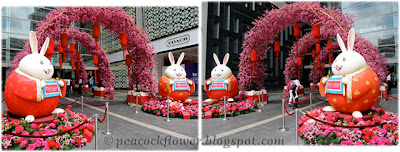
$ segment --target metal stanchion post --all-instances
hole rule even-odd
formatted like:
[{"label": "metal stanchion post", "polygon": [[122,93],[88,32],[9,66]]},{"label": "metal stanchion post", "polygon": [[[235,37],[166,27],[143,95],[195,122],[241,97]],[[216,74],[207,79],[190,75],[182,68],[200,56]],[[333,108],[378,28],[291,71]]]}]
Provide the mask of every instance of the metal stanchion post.
[{"label": "metal stanchion post", "polygon": [[97,152],[98,148],[97,142],[98,136],[98,114],[94,114],[95,124],[95,149]]},{"label": "metal stanchion post", "polygon": [[310,93],[310,112],[312,109],[312,93]]},{"label": "metal stanchion post", "polygon": [[83,107],[84,105],[83,96],[81,96],[81,113],[83,113]]},{"label": "metal stanchion post", "polygon": [[163,119],[168,122],[171,121],[169,117],[169,116],[170,112],[169,114],[170,106],[169,108],[170,100],[168,96],[167,99],[167,119]]},{"label": "metal stanchion post", "polygon": [[139,95],[136,95],[136,102],[135,113],[139,113],[137,109],[138,105],[138,99]]},{"label": "metal stanchion post", "polygon": [[289,129],[285,127],[285,111],[284,106],[285,102],[283,98],[282,101],[282,128],[279,128],[280,131],[288,131]]},{"label": "metal stanchion post", "polygon": [[227,107],[226,102],[226,96],[224,96],[224,118],[222,119],[223,121],[228,120],[226,116],[227,111],[226,110],[226,105]]},{"label": "metal stanchion post", "polygon": [[107,110],[106,114],[106,118],[107,122],[106,120],[107,125],[106,123],[107,128],[106,132],[103,132],[103,134],[107,135],[111,135],[112,133],[111,131],[110,133],[109,126],[109,102],[107,102],[106,105]]},{"label": "metal stanchion post", "polygon": [[261,106],[262,107],[263,106],[260,100],[260,93],[258,94],[259,96],[258,97],[259,101],[258,99],[258,103],[257,106],[258,104],[258,108],[257,112],[262,112]]},{"label": "metal stanchion post", "polygon": [[263,101],[261,101],[261,92],[259,92],[258,97],[259,102],[261,103],[261,107],[265,106],[264,105]]},{"label": "metal stanchion post", "polygon": [[296,107],[295,112],[295,123],[296,129],[295,133],[296,139],[296,145],[299,145],[298,134],[298,110]]},{"label": "metal stanchion post", "polygon": [[383,99],[383,91],[380,91],[380,105],[382,103]]}]

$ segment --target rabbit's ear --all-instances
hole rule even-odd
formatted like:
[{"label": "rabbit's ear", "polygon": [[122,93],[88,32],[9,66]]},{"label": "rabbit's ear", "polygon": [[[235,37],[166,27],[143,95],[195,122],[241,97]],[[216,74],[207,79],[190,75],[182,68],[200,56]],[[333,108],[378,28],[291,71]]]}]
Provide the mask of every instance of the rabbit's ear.
[{"label": "rabbit's ear", "polygon": [[214,53],[213,54],[214,60],[216,64],[216,65],[220,65],[220,62],[217,55]]},{"label": "rabbit's ear", "polygon": [[177,63],[175,64],[180,65],[181,64],[184,58],[185,53],[183,51],[178,59]]},{"label": "rabbit's ear", "polygon": [[347,50],[349,51],[353,51],[355,40],[355,32],[354,28],[351,28],[348,34],[347,45]]},{"label": "rabbit's ear", "polygon": [[223,60],[223,65],[227,65],[227,64],[229,60],[229,53],[226,53]]},{"label": "rabbit's ear", "polygon": [[337,34],[337,41],[343,53],[343,51],[346,51],[346,48],[344,43],[339,34]]},{"label": "rabbit's ear", "polygon": [[32,55],[34,53],[38,53],[38,46],[36,36],[34,32],[32,31],[30,31],[29,36],[30,46],[32,51]]},{"label": "rabbit's ear", "polygon": [[171,65],[175,64],[174,57],[172,53],[173,52],[169,52],[168,57],[171,64]]},{"label": "rabbit's ear", "polygon": [[41,55],[43,55],[44,57],[46,50],[47,52],[47,49],[49,45],[50,38],[48,37],[47,37],[41,49],[40,54]]}]

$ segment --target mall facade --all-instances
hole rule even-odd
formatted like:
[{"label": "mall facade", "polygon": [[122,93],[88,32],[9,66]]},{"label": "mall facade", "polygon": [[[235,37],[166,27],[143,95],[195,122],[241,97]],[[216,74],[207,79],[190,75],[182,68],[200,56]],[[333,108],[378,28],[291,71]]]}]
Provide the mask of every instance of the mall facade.
[{"label": "mall facade", "polygon": [[[180,53],[185,52],[185,58],[181,65],[185,67],[187,73],[187,77],[193,80],[197,83],[198,52],[199,16],[199,11],[198,7],[122,7],[126,12],[130,13],[131,17],[135,19],[136,24],[146,30],[151,40],[150,45],[154,46],[154,49],[157,54],[154,57],[155,62],[157,62],[157,66],[153,70],[157,73],[156,77],[157,81],[163,74],[166,67],[170,65],[167,55],[168,52],[172,52],[177,59]],[[29,31],[34,31],[40,21],[44,20],[46,15],[56,7],[2,7],[2,81],[4,85],[6,79],[9,65],[16,53],[22,51],[24,44],[28,38]],[[114,35],[105,30],[101,29],[100,39],[101,47],[107,52],[113,74],[115,75],[116,81],[115,88],[120,89],[126,89],[128,86],[128,73],[125,61],[122,57],[122,49],[119,40],[114,37]],[[56,50],[52,62],[55,67],[55,77],[74,78],[68,57],[63,64],[63,71],[58,70],[59,64],[59,55]],[[77,44],[77,51],[80,51],[88,70],[88,77],[94,75],[93,70],[95,70],[92,57],[85,48]],[[72,23],[71,27],[84,31],[90,34],[93,32],[91,25],[87,23]]]}]

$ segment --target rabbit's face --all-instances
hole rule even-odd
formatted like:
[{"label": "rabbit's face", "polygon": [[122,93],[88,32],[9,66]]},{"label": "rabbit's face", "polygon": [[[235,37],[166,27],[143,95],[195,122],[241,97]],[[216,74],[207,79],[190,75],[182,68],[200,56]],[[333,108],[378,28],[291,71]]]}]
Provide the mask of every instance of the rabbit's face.
[{"label": "rabbit's face", "polygon": [[165,75],[170,78],[175,79],[185,79],[186,77],[186,72],[184,68],[182,66],[174,64],[174,65],[169,66],[165,71]]},{"label": "rabbit's face", "polygon": [[358,70],[367,65],[365,59],[359,53],[352,51],[345,51],[338,55],[332,64],[332,71],[334,75],[340,75],[349,74],[354,72]]},{"label": "rabbit's face", "polygon": [[23,72],[33,77],[38,78],[45,79],[43,80],[49,79],[53,76],[54,70],[52,63],[44,56],[39,54],[30,54],[21,59],[21,60],[19,64],[19,69]]},{"label": "rabbit's face", "polygon": [[225,65],[217,65],[216,68],[215,66],[211,72],[211,77],[214,79],[218,80],[222,80],[227,78],[231,76],[232,74],[232,70],[231,72],[230,68]]}]

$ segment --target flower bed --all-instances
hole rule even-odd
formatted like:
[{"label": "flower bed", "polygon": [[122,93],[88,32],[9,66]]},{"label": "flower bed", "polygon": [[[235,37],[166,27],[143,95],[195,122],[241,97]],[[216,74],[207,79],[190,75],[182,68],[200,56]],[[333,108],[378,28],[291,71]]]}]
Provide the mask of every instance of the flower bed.
[{"label": "flower bed", "polygon": [[[227,117],[232,117],[237,116],[241,114],[245,114],[253,112],[257,109],[257,102],[245,100],[241,100],[243,101],[230,102],[226,103],[227,105]],[[210,111],[212,112],[212,116],[213,118],[217,118],[224,117],[224,103],[222,102],[216,102],[212,104],[206,103],[202,103],[202,110],[203,116],[205,112]]]},{"label": "flower bed", "polygon": [[[74,147],[84,147],[87,141],[83,136],[83,132],[86,127],[89,131],[94,131],[94,121],[92,118],[89,122],[73,130],[62,135],[55,136],[44,138],[38,138],[20,137],[6,134],[2,133],[2,149],[5,150],[68,150]],[[4,113],[2,113],[2,130],[11,132],[15,134],[27,135],[36,136],[40,136],[53,135],[72,128],[84,122],[89,119],[86,115],[79,113],[70,111],[71,106],[68,106],[64,113],[60,113],[56,115],[54,121],[49,124],[42,124],[38,125],[33,123],[30,124],[23,120],[19,122],[14,121],[10,121],[7,119],[11,113],[8,110]]]},{"label": "flower bed", "polygon": [[398,145],[398,114],[391,112],[386,112],[382,109],[375,108],[371,110],[378,112],[379,114],[372,117],[372,120],[364,120],[360,118],[355,118],[349,115],[343,118],[339,118],[340,113],[329,114],[326,112],[322,111],[322,107],[317,109],[315,109],[308,113],[311,116],[329,123],[333,123],[338,125],[347,126],[364,126],[368,125],[379,124],[385,122],[391,121],[391,123],[386,123],[381,126],[372,127],[364,128],[355,128],[333,127],[316,121],[312,119],[305,115],[300,118],[299,127],[300,125],[299,131],[300,137],[304,140],[307,145]]},{"label": "flower bed", "polygon": [[[178,101],[174,101],[170,102],[170,108],[169,113],[170,118],[183,118],[182,112],[188,112],[190,116],[190,119],[197,119],[198,117],[198,101],[193,99],[187,102]],[[152,100],[146,101],[144,102],[142,107],[141,110],[147,113],[159,116],[167,117],[167,110],[168,106],[166,100],[160,100],[162,101],[150,99]]]}]

